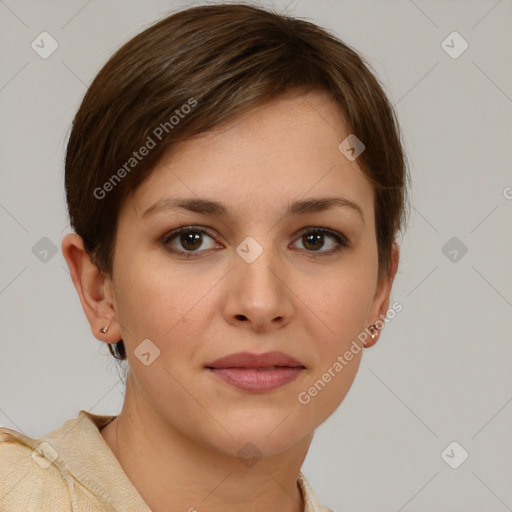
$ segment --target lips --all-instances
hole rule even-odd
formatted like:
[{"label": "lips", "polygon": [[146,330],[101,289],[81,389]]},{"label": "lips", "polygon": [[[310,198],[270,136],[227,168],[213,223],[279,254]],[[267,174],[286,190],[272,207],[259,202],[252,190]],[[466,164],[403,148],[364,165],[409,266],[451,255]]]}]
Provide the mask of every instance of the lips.
[{"label": "lips", "polygon": [[261,354],[255,354],[247,352],[243,352],[229,355],[214,361],[206,365],[207,368],[213,368],[217,369],[228,368],[267,368],[275,366],[288,367],[304,367],[301,362],[291,357],[284,353],[275,351]]},{"label": "lips", "polygon": [[301,362],[282,352],[269,352],[261,354],[255,354],[247,352],[231,354],[207,364],[205,367],[208,371],[228,384],[244,391],[259,393],[277,389],[294,380],[306,369]]}]

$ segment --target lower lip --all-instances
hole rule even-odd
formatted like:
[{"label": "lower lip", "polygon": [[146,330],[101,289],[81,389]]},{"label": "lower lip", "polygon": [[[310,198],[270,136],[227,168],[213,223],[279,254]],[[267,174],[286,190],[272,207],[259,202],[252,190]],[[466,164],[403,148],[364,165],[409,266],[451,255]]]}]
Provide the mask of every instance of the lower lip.
[{"label": "lower lip", "polygon": [[303,367],[278,367],[269,369],[263,368],[212,368],[208,370],[229,384],[242,390],[252,392],[260,392],[271,391],[281,387],[295,380],[304,369]]}]

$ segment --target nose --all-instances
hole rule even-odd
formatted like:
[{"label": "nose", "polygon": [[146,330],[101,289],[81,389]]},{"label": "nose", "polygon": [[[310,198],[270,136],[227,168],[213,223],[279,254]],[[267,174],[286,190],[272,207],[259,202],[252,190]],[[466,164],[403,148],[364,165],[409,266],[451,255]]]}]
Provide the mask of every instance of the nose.
[{"label": "nose", "polygon": [[227,322],[238,327],[245,322],[246,328],[256,332],[262,332],[283,327],[290,322],[293,314],[293,293],[290,287],[290,273],[282,259],[268,245],[252,262],[252,258],[245,258],[243,249],[238,253],[234,254],[234,267],[229,274],[229,280],[225,283],[226,289],[226,297],[224,311]]}]

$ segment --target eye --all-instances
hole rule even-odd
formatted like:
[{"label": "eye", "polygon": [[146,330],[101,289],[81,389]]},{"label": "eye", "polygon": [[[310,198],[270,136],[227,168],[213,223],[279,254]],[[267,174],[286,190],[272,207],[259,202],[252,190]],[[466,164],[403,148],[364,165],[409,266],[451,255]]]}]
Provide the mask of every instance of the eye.
[{"label": "eye", "polygon": [[[330,254],[335,253],[345,248],[350,247],[350,241],[342,234],[324,227],[310,227],[300,231],[298,240],[302,243],[303,248],[308,252],[315,252],[323,254]],[[325,245],[325,239],[326,237],[331,239],[331,241],[327,250],[320,251]]]},{"label": "eye", "polygon": [[[165,236],[162,241],[163,245],[171,252],[178,253],[186,257],[192,257],[206,249],[210,249],[215,247],[216,243],[206,230],[190,226],[186,226],[173,231]],[[204,242],[203,237],[207,236],[211,242],[204,247]],[[182,247],[180,248],[176,248],[176,244]]]}]

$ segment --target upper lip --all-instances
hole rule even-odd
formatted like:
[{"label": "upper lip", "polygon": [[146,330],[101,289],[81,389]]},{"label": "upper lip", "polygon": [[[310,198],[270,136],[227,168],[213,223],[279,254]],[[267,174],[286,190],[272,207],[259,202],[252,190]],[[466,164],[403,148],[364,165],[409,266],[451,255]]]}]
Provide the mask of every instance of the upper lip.
[{"label": "upper lip", "polygon": [[247,352],[233,353],[207,364],[205,368],[213,368],[217,369],[228,368],[266,368],[275,366],[290,367],[305,367],[301,362],[282,352],[273,351],[260,354]]}]

